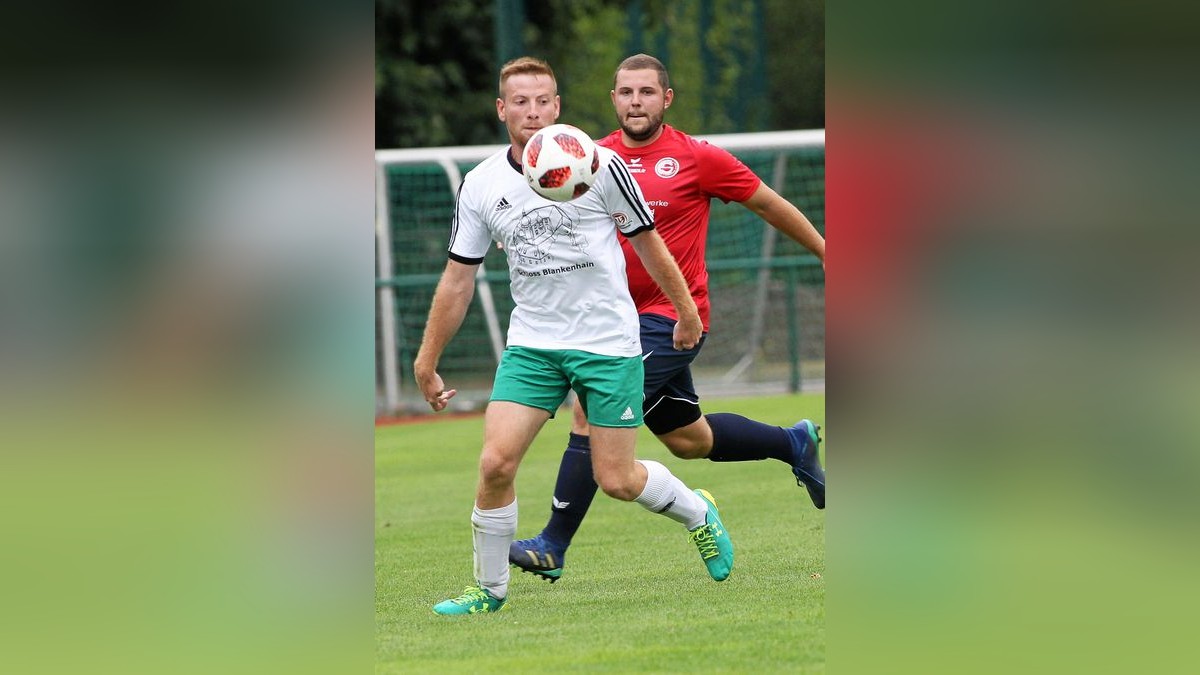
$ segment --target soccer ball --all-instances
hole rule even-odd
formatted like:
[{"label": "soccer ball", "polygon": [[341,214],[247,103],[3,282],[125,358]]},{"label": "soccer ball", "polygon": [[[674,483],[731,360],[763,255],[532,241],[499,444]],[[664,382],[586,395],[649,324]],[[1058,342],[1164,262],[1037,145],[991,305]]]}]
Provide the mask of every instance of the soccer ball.
[{"label": "soccer ball", "polygon": [[576,127],[565,124],[553,124],[537,131],[525,146],[522,159],[524,176],[532,189],[540,195],[553,201],[564,202],[577,198],[586,193],[593,184],[600,167],[600,159],[596,146],[589,136]]}]

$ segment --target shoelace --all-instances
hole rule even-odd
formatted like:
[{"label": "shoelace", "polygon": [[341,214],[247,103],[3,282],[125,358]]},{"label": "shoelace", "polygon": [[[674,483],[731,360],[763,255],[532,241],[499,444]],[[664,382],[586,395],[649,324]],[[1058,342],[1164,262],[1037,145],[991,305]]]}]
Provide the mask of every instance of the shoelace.
[{"label": "shoelace", "polygon": [[689,533],[690,541],[697,546],[703,560],[707,560],[720,554],[712,532],[713,524],[709,523]]},{"label": "shoelace", "polygon": [[462,595],[452,601],[458,605],[468,604],[487,599],[486,595],[482,588],[478,587],[466,587]]}]

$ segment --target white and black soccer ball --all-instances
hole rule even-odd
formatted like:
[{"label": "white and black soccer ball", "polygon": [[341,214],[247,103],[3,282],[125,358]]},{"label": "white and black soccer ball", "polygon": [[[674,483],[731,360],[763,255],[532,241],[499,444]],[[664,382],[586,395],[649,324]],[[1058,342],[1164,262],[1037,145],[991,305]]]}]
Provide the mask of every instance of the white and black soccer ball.
[{"label": "white and black soccer ball", "polygon": [[590,137],[578,128],[565,124],[553,124],[537,131],[525,146],[522,157],[523,173],[530,187],[541,196],[557,202],[565,202],[579,197],[587,192],[594,183],[600,168],[600,158],[596,146]]}]

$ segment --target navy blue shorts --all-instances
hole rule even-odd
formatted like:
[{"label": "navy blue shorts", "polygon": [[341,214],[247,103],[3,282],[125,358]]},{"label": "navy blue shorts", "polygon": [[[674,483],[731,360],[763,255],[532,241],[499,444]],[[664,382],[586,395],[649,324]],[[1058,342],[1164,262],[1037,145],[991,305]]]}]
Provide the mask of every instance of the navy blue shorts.
[{"label": "navy blue shorts", "polygon": [[701,412],[690,369],[691,364],[699,353],[706,336],[702,336],[694,349],[678,351],[673,348],[674,320],[654,314],[643,314],[639,316],[644,375],[644,394],[643,413],[646,426],[658,436],[692,423],[700,418]]}]

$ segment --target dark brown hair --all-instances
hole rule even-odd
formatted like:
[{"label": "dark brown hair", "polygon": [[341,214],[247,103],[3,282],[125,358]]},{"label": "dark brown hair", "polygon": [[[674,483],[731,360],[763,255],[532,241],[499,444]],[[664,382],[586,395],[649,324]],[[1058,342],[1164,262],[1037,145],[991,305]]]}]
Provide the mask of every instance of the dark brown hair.
[{"label": "dark brown hair", "polygon": [[669,88],[669,78],[666,68],[661,61],[652,56],[643,53],[628,57],[621,62],[614,74],[614,89],[615,87],[617,74],[622,70],[637,70],[650,69],[655,70],[658,74],[658,80],[664,92]]}]

